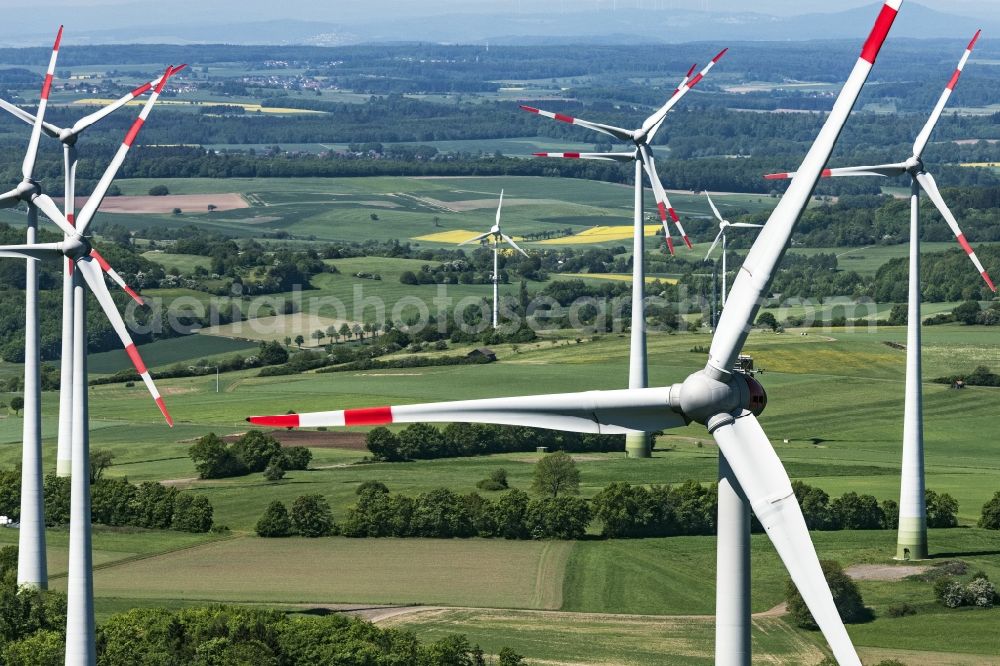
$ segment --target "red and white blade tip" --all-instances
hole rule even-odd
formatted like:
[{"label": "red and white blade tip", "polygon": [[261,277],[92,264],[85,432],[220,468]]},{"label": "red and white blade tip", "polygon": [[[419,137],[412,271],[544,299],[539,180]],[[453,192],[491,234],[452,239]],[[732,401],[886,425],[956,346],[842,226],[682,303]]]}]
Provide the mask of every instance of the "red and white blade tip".
[{"label": "red and white blade tip", "polygon": [[162,397],[156,397],[155,401],[165,420],[169,427],[173,427],[174,423],[172,417],[166,407],[164,401]]},{"label": "red and white blade tip", "polygon": [[381,406],[380,407],[364,408],[309,414],[290,414],[267,416],[253,416],[246,419],[249,423],[264,426],[290,428],[301,427],[334,426],[343,426],[347,427],[388,425],[394,422],[391,406]]},{"label": "red and white blade tip", "polygon": [[768,174],[764,176],[764,179],[769,180],[783,180],[791,178],[791,174],[787,173],[775,173],[773,174]]},{"label": "red and white blade tip", "polygon": [[670,236],[665,236],[666,244],[669,252],[671,256],[675,256],[675,250],[674,245]]},{"label": "red and white blade tip", "polygon": [[161,93],[166,83],[169,78],[174,72],[173,66],[168,65],[165,71],[163,76],[161,76],[159,82],[154,90],[157,94]]},{"label": "red and white blade tip", "polygon": [[151,392],[157,406],[169,426],[173,427],[174,422],[167,408],[163,399],[158,392],[153,382],[150,374],[134,343],[125,346],[125,350],[133,364],[135,369]]},{"label": "red and white blade tip", "polygon": [[959,234],[957,237],[958,242],[974,263],[979,271],[982,277],[989,287],[994,294],[997,290],[995,285],[988,273],[982,265],[964,234]]},{"label": "red and white blade tip", "polygon": [[683,235],[683,239],[688,248],[689,249],[693,250],[693,246],[687,235]]},{"label": "red and white blade tip", "polygon": [[968,51],[972,51],[974,48],[981,35],[982,29],[976,31],[976,33],[970,42],[967,48]]},{"label": "red and white blade tip", "polygon": [[58,51],[59,47],[60,47],[61,41],[63,34],[63,30],[64,26],[60,25],[59,29],[58,29],[56,38],[53,47],[53,51]]},{"label": "red and white blade tip", "polygon": [[863,47],[860,58],[873,65],[898,13],[903,0],[886,0],[871,32]]},{"label": "red and white blade tip", "polygon": [[122,285],[122,287],[131,298],[139,304],[145,306],[146,304],[143,298],[136,292],[127,285]]},{"label": "red and white blade tip", "polygon": [[726,47],[715,56],[712,60],[713,63],[717,63],[727,52],[730,48]]},{"label": "red and white blade tip", "polygon": [[693,74],[697,67],[697,63],[694,63],[688,71],[686,75],[687,79],[688,78]]}]

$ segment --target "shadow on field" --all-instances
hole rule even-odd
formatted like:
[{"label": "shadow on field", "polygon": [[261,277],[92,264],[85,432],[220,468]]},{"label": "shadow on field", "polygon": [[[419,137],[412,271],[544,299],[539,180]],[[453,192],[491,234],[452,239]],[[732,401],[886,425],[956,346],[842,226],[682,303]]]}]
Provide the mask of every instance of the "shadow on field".
[{"label": "shadow on field", "polygon": [[985,550],[981,551],[948,552],[929,554],[927,559],[943,559],[967,557],[986,556],[991,556],[1000,555],[1000,550]]}]

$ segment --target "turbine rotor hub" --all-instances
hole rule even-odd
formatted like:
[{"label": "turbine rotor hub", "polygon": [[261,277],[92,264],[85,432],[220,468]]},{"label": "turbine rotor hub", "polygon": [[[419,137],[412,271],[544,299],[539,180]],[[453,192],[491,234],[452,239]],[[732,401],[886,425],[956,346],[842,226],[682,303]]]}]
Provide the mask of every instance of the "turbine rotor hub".
[{"label": "turbine rotor hub", "polygon": [[92,249],[90,243],[83,236],[76,236],[65,239],[62,246],[64,255],[68,258],[74,261],[78,260],[89,255]]},{"label": "turbine rotor hub", "polygon": [[919,173],[924,171],[924,166],[922,161],[920,157],[916,156],[911,156],[905,163],[906,168],[908,172],[915,173]]},{"label": "turbine rotor hub", "polygon": [[763,412],[767,402],[766,392],[761,384],[751,375],[737,371],[732,373],[728,383],[711,377],[705,370],[690,375],[683,383],[672,385],[670,403],[688,419],[706,425],[716,415],[746,409],[756,416]]},{"label": "turbine rotor hub", "polygon": [[41,195],[41,187],[36,181],[26,178],[16,186],[17,193],[20,199],[26,202],[30,202],[33,196]]}]

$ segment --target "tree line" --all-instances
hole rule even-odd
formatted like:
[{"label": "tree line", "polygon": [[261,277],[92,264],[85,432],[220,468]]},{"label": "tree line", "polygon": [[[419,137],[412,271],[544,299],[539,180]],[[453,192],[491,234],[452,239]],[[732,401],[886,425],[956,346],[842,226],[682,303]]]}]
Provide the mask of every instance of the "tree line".
[{"label": "tree line", "polygon": [[[134,527],[150,529],[164,529],[200,533],[207,532],[213,528],[213,508],[207,496],[199,494],[180,492],[177,488],[150,481],[134,484],[123,478],[107,478],[100,477],[92,479],[91,492],[91,517],[93,523],[119,527]],[[70,520],[70,478],[47,474],[43,483],[45,522],[50,527],[67,525]],[[0,473],[0,513],[16,520],[20,517],[20,471],[3,469]]]},{"label": "tree line", "polygon": [[472,456],[502,453],[535,451],[537,447],[547,447],[549,451],[592,452],[622,451],[624,447],[624,436],[573,433],[537,428],[469,423],[451,423],[442,428],[422,423],[415,423],[404,428],[397,433],[383,427],[374,428],[367,433],[365,442],[374,459],[378,461],[393,462],[409,460]]}]

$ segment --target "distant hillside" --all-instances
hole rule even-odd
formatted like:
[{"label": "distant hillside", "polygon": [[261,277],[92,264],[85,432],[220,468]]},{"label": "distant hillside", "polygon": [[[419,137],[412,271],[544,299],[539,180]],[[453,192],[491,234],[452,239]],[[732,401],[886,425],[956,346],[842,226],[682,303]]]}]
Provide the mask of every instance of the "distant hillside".
[{"label": "distant hillside", "polygon": [[[259,7],[240,8],[236,13],[240,20],[211,19],[185,23],[186,12],[163,13],[154,6],[144,6],[140,17],[130,6],[118,6],[113,13],[106,7],[98,7],[67,25],[66,43],[195,43],[340,45],[377,42],[422,41],[449,43],[495,43],[499,44],[582,43],[625,44],[638,42],[669,43],[728,40],[748,41],[838,39],[856,39],[869,26],[879,4],[837,12],[783,17],[751,12],[731,13],[692,11],[609,11],[494,13],[439,13],[444,8],[430,3],[422,15],[396,15],[390,12],[349,13],[335,22],[311,19],[302,11],[287,19],[267,20]],[[902,13],[893,32],[893,38],[966,38],[982,26],[987,37],[1000,34],[1000,18],[992,17],[987,21],[941,12],[910,1]],[[22,46],[47,44],[51,38],[48,16],[33,14],[22,31],[0,34],[0,46]]]}]

